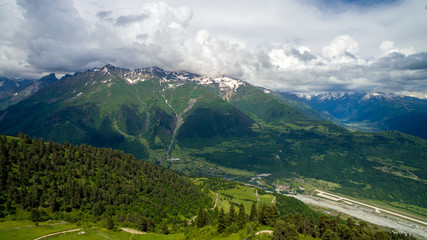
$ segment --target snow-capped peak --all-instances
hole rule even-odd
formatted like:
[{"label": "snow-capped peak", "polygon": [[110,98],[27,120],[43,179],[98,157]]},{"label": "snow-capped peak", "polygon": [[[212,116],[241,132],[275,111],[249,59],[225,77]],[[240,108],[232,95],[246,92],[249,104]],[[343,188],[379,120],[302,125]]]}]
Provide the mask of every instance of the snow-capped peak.
[{"label": "snow-capped peak", "polygon": [[228,89],[234,91],[232,92],[237,92],[237,89],[244,84],[242,81],[235,79],[234,79],[227,77],[218,77],[214,79],[214,82],[218,83],[221,91],[225,91]]},{"label": "snow-capped peak", "polygon": [[363,95],[362,101],[363,100],[367,101],[365,100],[376,99],[380,98],[391,99],[396,97],[399,96],[393,93],[385,93],[373,92],[371,93],[366,93],[364,97]]},{"label": "snow-capped peak", "polygon": [[157,76],[163,82],[169,82],[168,86],[173,87],[180,85],[182,85],[184,81],[191,81],[199,84],[206,85],[211,85],[218,84],[220,91],[227,92],[236,92],[240,86],[245,85],[245,82],[240,80],[224,76],[214,77],[214,78],[202,75],[196,74],[191,73],[183,71],[179,72],[173,72],[169,71],[156,67],[144,68],[131,70],[127,69],[119,68],[111,65],[107,65],[101,68],[96,68],[92,69],[92,72],[100,72],[104,74],[112,75],[117,73],[128,83],[133,85],[142,82],[151,77]]},{"label": "snow-capped peak", "polygon": [[421,99],[426,99],[427,95],[419,94],[408,94],[408,92],[403,93],[403,92],[396,93],[392,92],[387,93],[374,91],[375,92],[368,92],[346,91],[336,91],[332,92],[327,92],[315,93],[306,95],[304,94],[297,94],[298,98],[303,98],[309,100],[323,101],[332,100],[344,99],[345,98],[359,99],[359,101],[382,100],[387,100],[389,101],[397,98],[408,97],[413,97]]},{"label": "snow-capped peak", "polygon": [[[155,67],[148,70],[152,76],[156,76],[160,78],[164,82],[178,82],[175,84],[180,84],[181,81],[190,81],[195,82],[199,84],[205,85],[209,85],[218,84],[221,91],[230,91],[236,92],[239,87],[245,84],[244,82],[239,80],[224,76],[212,78],[207,76],[196,74],[191,73],[183,71],[179,72],[171,72]],[[147,72],[147,69],[140,69],[135,71],[143,72]]]}]

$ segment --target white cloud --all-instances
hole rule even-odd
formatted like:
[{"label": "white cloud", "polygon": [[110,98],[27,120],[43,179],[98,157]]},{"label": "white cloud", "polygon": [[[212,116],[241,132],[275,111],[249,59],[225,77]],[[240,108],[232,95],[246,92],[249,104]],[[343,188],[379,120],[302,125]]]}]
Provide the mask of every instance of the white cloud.
[{"label": "white cloud", "polygon": [[134,68],[157,66],[172,70],[185,70],[207,75],[228,75],[241,78],[255,84],[275,89],[309,92],[331,89],[369,89],[408,92],[420,91],[427,92],[427,64],[425,37],[425,24],[427,17],[425,6],[417,0],[398,1],[390,5],[376,5],[372,7],[347,7],[327,9],[318,6],[316,1],[282,0],[209,1],[189,0],[184,1],[168,0],[160,2],[125,0],[120,1],[52,0],[2,0],[0,4],[0,75],[43,73],[48,71],[67,72],[79,71],[109,63],[123,67]]},{"label": "white cloud", "polygon": [[251,53],[237,44],[233,44],[227,41],[215,38],[207,30],[201,30],[193,38],[186,41],[181,49],[181,53],[183,57],[183,61],[179,64],[179,68],[210,75],[229,75],[237,77],[242,77],[244,74],[244,67],[248,68],[256,64],[255,56]]},{"label": "white cloud", "polygon": [[408,56],[408,55],[415,54],[415,51],[413,47],[405,48],[396,48],[394,45],[396,44],[392,41],[383,41],[380,46],[380,48],[384,56],[394,53],[397,53],[402,54]]},{"label": "white cloud", "polygon": [[358,59],[357,54],[359,50],[359,45],[354,39],[347,35],[337,36],[328,46],[325,46],[322,50],[322,55],[328,59],[331,63],[336,64],[358,64]]}]

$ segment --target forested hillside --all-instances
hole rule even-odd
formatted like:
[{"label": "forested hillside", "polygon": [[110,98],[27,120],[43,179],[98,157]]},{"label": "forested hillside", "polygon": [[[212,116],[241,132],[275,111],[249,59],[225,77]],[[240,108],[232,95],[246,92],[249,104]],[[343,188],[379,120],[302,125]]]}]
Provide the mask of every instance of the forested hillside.
[{"label": "forested hillside", "polygon": [[159,223],[168,216],[178,216],[189,217],[195,215],[199,207],[210,205],[212,200],[188,179],[156,165],[135,159],[132,155],[117,150],[96,148],[86,145],[74,146],[67,143],[63,145],[50,142],[46,143],[42,139],[32,140],[20,134],[19,138],[0,136],[0,217],[15,213],[17,209],[25,209],[45,219],[90,220],[95,220],[102,215],[124,217],[131,214],[129,221],[134,222],[144,219],[151,224]]}]

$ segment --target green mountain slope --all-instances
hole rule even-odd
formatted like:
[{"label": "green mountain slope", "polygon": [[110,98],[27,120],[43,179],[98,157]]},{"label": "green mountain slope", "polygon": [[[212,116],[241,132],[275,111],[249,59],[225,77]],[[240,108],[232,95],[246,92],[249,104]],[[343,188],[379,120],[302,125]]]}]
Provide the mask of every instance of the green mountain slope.
[{"label": "green mountain slope", "polygon": [[17,209],[39,209],[44,217],[59,219],[67,219],[77,218],[77,220],[94,221],[104,214],[111,216],[125,216],[129,214],[136,214],[140,217],[149,219],[154,223],[161,223],[162,219],[175,216],[184,216],[188,218],[196,214],[198,208],[210,205],[212,201],[209,196],[193,183],[190,179],[180,176],[173,172],[144,161],[137,160],[133,156],[117,150],[96,148],[85,145],[75,146],[69,144],[61,145],[50,142],[46,143],[41,140],[31,140],[24,136],[17,138],[11,138],[0,135],[0,159],[1,163],[0,180],[0,213],[1,217],[14,214]]},{"label": "green mountain slope", "polygon": [[0,112],[0,133],[16,135],[21,131],[33,137],[40,137],[59,142],[84,143],[96,146],[116,148],[188,175],[210,175],[236,178],[245,181],[260,173],[272,174],[265,180],[271,185],[278,179],[308,177],[338,183],[340,187],[334,190],[353,196],[406,204],[427,208],[427,190],[426,177],[427,141],[395,132],[367,133],[350,131],[328,122],[312,120],[306,117],[310,111],[297,111],[278,95],[239,80],[224,77],[212,78],[184,72],[169,72],[156,68],[129,70],[108,65],[100,69],[89,70],[64,79],[38,92],[28,99]]}]

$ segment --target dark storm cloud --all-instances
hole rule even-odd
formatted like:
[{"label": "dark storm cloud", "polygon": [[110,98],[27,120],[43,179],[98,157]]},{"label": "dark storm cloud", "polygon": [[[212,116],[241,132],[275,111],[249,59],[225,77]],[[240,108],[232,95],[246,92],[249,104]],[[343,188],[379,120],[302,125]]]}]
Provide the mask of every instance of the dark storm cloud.
[{"label": "dark storm cloud", "polygon": [[72,0],[63,0],[59,1],[53,0],[18,0],[17,3],[24,11],[25,22],[24,29],[29,36],[29,40],[38,38],[55,39],[64,42],[72,42],[85,37],[86,33],[86,23],[80,16],[77,10],[72,5]]},{"label": "dark storm cloud", "polygon": [[100,11],[96,14],[97,16],[97,17],[101,18],[105,18],[111,15],[111,11]]},{"label": "dark storm cloud", "polygon": [[427,72],[427,53],[419,53],[406,56],[400,53],[392,53],[387,56],[380,59],[374,64],[373,63],[373,67],[388,69],[411,70],[426,70]]},{"label": "dark storm cloud", "polygon": [[294,48],[292,48],[289,52],[289,53],[297,58],[302,61],[307,62],[316,59],[316,56],[313,55],[309,52],[305,51],[302,53],[296,49]]},{"label": "dark storm cloud", "polygon": [[144,21],[144,19],[146,19],[150,16],[147,14],[141,14],[139,15],[134,15],[122,16],[118,17],[115,24],[120,25],[126,25],[135,23]]}]

